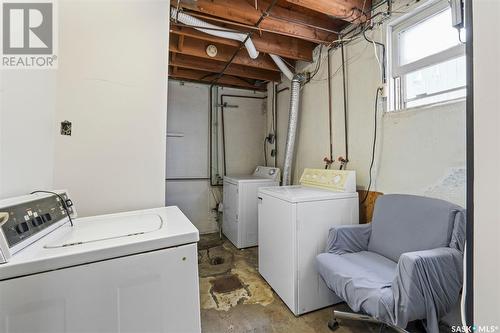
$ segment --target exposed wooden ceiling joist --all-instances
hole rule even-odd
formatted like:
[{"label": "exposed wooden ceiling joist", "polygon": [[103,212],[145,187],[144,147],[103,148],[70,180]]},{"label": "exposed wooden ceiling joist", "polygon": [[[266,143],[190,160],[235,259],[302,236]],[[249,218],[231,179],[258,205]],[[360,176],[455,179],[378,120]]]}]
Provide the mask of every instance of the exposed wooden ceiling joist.
[{"label": "exposed wooden ceiling joist", "polygon": [[[223,62],[179,54],[176,57],[170,60],[170,65],[174,67],[199,70],[214,73],[220,73],[224,68],[226,62]],[[281,80],[281,76],[279,72],[260,69],[234,64],[231,64],[224,73],[228,75],[255,79],[265,81],[273,81],[278,82]]]},{"label": "exposed wooden ceiling joist", "polygon": [[[215,78],[216,74],[212,76],[206,77],[207,72],[188,69],[183,69],[179,68],[175,74],[173,73],[173,69],[170,65],[169,70],[170,74],[169,75],[172,79],[185,80],[183,81],[203,82],[210,83]],[[268,87],[264,84],[260,85],[253,84],[256,82],[250,82],[246,80],[239,78],[227,75],[223,75],[217,82],[218,85],[238,88],[255,90],[262,91],[266,91]]]},{"label": "exposed wooden ceiling joist", "polygon": [[327,14],[339,19],[349,22],[355,22],[357,23],[366,21],[369,18],[364,14],[368,13],[371,6],[371,0],[284,0],[290,3],[299,6],[322,13]]},{"label": "exposed wooden ceiling joist", "polygon": [[[252,40],[256,48],[259,52],[279,55],[279,56],[291,59],[305,61],[312,61],[312,54],[315,44],[311,42],[295,38],[273,34],[272,33],[262,32],[261,34],[257,33],[252,36]],[[239,41],[213,36],[199,31],[192,28],[171,25],[170,32],[177,35],[182,35],[194,38],[199,40],[210,41],[221,44],[236,47],[241,46]]]},{"label": "exposed wooden ceiling joist", "polygon": [[[266,17],[261,23],[259,27],[261,30],[312,41],[318,43],[327,43],[337,38],[336,34],[332,32],[339,27],[333,22],[336,20],[325,20],[318,16],[312,16],[286,8],[278,6],[274,6],[270,16]],[[220,18],[234,22],[244,24],[250,28],[258,21],[262,14],[269,4],[268,0],[258,0],[256,9],[254,0],[198,0],[194,2],[181,2],[181,7],[193,11],[209,15],[215,18]],[[171,0],[172,5],[177,5],[177,0]],[[326,23],[329,26],[321,26]]]},{"label": "exposed wooden ceiling joist", "polygon": [[[230,46],[206,41],[206,42],[189,38],[185,38],[183,45],[182,52],[178,48],[177,40],[171,36],[170,41],[170,51],[176,53],[181,53],[187,55],[218,61],[227,62],[230,60],[236,49],[234,47]],[[265,54],[260,55],[257,59],[252,59],[248,56],[247,51],[243,48],[236,56],[233,61],[234,64],[242,65],[257,68],[275,71],[280,71],[269,56]],[[217,55],[214,57],[209,57],[206,52],[206,47],[210,44],[214,44],[217,48]]]}]

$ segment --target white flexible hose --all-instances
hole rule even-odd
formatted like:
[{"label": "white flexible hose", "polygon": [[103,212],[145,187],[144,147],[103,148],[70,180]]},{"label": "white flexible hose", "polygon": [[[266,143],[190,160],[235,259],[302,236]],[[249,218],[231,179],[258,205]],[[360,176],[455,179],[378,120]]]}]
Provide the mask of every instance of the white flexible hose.
[{"label": "white flexible hose", "polygon": [[270,56],[282,72],[290,81],[292,80],[294,75],[288,67],[279,56],[272,54],[270,54]]},{"label": "white flexible hose", "polygon": [[195,29],[214,36],[230,39],[237,40],[243,42],[246,38],[245,46],[249,55],[252,59],[256,59],[259,55],[259,53],[256,49],[250,37],[247,40],[247,34],[234,32],[229,30],[223,31],[225,29],[209,23],[203,21],[187,14],[183,13],[179,11],[175,8],[171,6],[171,18],[177,20],[182,23],[186,25],[191,26]]}]

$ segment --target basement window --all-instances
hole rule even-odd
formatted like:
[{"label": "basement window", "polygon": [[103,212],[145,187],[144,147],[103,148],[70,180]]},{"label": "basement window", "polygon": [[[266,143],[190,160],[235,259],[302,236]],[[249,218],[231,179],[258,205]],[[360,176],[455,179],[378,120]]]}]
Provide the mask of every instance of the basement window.
[{"label": "basement window", "polygon": [[432,5],[405,16],[389,26],[389,32],[391,51],[390,82],[392,94],[391,103],[391,110],[403,109],[433,104],[466,97],[466,72],[464,39],[465,35],[463,30],[459,32],[456,28],[452,27],[451,11],[447,1],[440,1]]}]

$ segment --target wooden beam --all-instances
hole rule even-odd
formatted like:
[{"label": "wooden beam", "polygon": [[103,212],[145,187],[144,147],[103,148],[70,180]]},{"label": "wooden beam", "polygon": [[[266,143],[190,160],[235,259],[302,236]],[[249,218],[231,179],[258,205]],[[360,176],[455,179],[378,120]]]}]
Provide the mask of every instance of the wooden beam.
[{"label": "wooden beam", "polygon": [[322,13],[330,15],[345,21],[358,23],[366,21],[369,18],[365,14],[369,12],[371,7],[371,0],[286,0],[287,2],[309,9]]},{"label": "wooden beam", "polygon": [[[169,77],[173,79],[183,80],[188,81],[205,83],[209,83],[217,76],[206,77],[206,72],[187,69],[178,69],[176,74],[171,73],[172,69],[170,67],[170,72]],[[258,85],[254,85],[253,83],[231,76],[225,75],[218,80],[216,84],[220,86],[226,86],[238,88],[248,89],[262,91],[267,91],[267,84]]]},{"label": "wooden beam", "polygon": [[[176,38],[170,38],[170,52],[179,53],[217,61],[228,62],[236,50],[236,48],[225,45],[207,42],[202,42],[199,40],[185,38],[182,53],[178,48]],[[251,59],[248,55],[247,51],[243,48],[236,56],[232,62],[235,64],[275,71],[280,71],[268,55],[262,54],[256,59]],[[206,48],[209,44],[214,44],[218,50],[216,57],[209,57],[206,52]]]},{"label": "wooden beam", "polygon": [[[178,54],[176,58],[170,61],[170,65],[175,67],[198,70],[215,73],[219,73],[223,71],[226,63],[212,60],[179,54]],[[281,82],[281,76],[279,72],[272,71],[248,67],[240,65],[232,64],[226,69],[225,74],[235,76],[265,81]]]},{"label": "wooden beam", "polygon": [[[256,33],[252,36],[252,40],[256,48],[259,52],[278,55],[290,59],[305,61],[313,61],[312,51],[316,45],[311,42],[296,38],[264,32],[261,33]],[[240,43],[238,41],[214,36],[202,32],[192,28],[170,25],[170,32],[177,35],[182,35],[200,40],[209,41],[220,44],[235,47],[239,47]]]},{"label": "wooden beam", "polygon": [[181,53],[183,49],[184,39],[185,38],[184,35],[179,35],[178,40],[178,48]]},{"label": "wooden beam", "polygon": [[[266,17],[261,23],[259,28],[264,31],[271,32],[312,41],[318,43],[325,43],[333,41],[337,38],[336,34],[326,30],[322,27],[316,27],[317,22],[313,22],[314,18],[308,18],[307,24],[300,24],[296,22],[303,22],[306,18],[299,12],[294,12],[276,5],[270,13],[281,18],[270,16]],[[260,18],[269,3],[269,0],[258,0],[258,9],[254,8],[254,0],[198,0],[191,2],[181,2],[181,7],[197,12],[247,25],[249,27],[254,26]],[[171,4],[177,6],[177,0],[171,0]],[[287,22],[286,18],[291,19],[293,16],[294,22]]]}]

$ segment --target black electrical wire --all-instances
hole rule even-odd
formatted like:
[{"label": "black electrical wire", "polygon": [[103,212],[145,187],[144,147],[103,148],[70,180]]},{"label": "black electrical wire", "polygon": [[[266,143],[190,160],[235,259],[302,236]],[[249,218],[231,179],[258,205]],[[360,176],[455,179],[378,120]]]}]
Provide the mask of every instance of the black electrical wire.
[{"label": "black electrical wire", "polygon": [[[37,190],[30,193],[31,194],[42,193],[55,195],[56,196],[60,199],[62,206],[65,211],[67,215],[71,226],[73,226],[73,221],[69,212],[68,207],[67,201],[63,199],[61,195],[55,192],[43,190]],[[66,200],[70,201],[69,199]]]},{"label": "black electrical wire", "polygon": [[319,70],[321,66],[322,59],[322,55],[323,45],[321,45],[319,51],[318,61],[316,65],[316,67],[312,74],[310,76],[306,83],[307,83],[316,76],[319,71]]},{"label": "black electrical wire", "polygon": [[376,93],[374,109],[374,131],[373,135],[372,152],[370,165],[369,172],[369,183],[367,188],[366,193],[361,203],[362,205],[367,200],[372,183],[372,171],[374,163],[377,137],[377,128],[378,106],[378,101],[379,93],[381,92],[382,88],[378,87]]},{"label": "black electrical wire", "polygon": [[265,166],[267,166],[268,165],[267,160],[267,136],[264,140],[264,154]]}]

